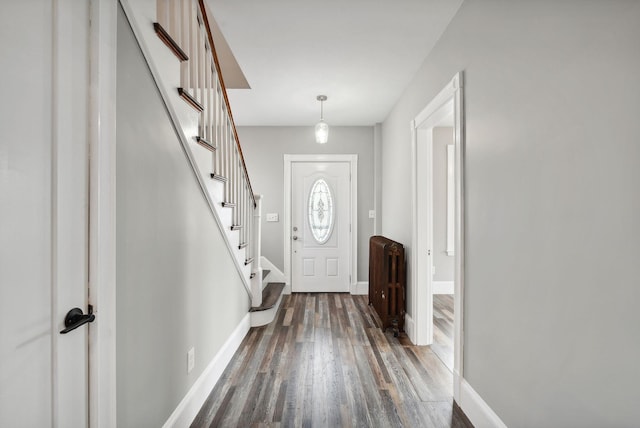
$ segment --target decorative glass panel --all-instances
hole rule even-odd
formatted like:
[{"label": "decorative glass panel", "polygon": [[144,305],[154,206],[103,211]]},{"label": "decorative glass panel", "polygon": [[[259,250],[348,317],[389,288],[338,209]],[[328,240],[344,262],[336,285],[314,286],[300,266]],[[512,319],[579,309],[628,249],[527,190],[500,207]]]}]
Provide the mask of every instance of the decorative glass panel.
[{"label": "decorative glass panel", "polygon": [[316,242],[323,245],[329,238],[332,231],[334,219],[334,212],[333,197],[330,188],[324,179],[317,179],[311,187],[308,203],[308,216],[310,229]]}]

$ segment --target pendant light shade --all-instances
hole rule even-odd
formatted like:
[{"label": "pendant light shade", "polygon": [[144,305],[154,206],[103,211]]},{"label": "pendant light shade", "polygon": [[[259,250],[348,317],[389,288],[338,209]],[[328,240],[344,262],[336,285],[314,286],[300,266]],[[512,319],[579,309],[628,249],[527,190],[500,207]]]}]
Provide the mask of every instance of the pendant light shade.
[{"label": "pendant light shade", "polygon": [[323,119],[323,102],[327,100],[327,97],[324,95],[318,95],[317,99],[321,104],[321,117],[319,122],[315,126],[315,135],[316,143],[320,144],[324,144],[328,142],[329,127],[327,123]]},{"label": "pendant light shade", "polygon": [[328,142],[328,138],[329,128],[328,124],[323,120],[320,120],[315,126],[315,134],[316,142],[319,144],[324,144]]}]

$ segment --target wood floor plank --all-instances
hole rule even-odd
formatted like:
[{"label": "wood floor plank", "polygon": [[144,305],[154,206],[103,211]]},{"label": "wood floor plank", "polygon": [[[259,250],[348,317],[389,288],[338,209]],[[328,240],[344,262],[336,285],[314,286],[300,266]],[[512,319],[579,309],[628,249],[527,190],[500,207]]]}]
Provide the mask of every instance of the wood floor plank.
[{"label": "wood floor plank", "polygon": [[433,351],[444,363],[450,371],[453,371],[453,362],[454,358],[453,351],[454,295],[440,294],[435,294],[433,297],[433,304],[434,342],[432,346]]},{"label": "wood floor plank", "polygon": [[324,293],[325,294],[320,294],[316,300],[316,304],[315,325],[316,328],[329,328],[329,323],[330,315],[328,294]]},{"label": "wood floor plank", "polygon": [[301,300],[296,306],[298,310],[302,312],[300,316],[301,318],[301,327],[298,332],[297,341],[300,342],[305,342],[312,341],[315,322],[315,296],[312,295],[304,301]]},{"label": "wood floor plank", "polygon": [[391,379],[388,372],[387,367],[382,359],[380,352],[380,342],[386,340],[385,336],[379,328],[370,328],[372,329],[367,329],[366,333],[370,342],[371,350],[376,359],[377,364],[385,383],[387,384],[391,382]]},{"label": "wood floor plank", "polygon": [[294,310],[293,308],[287,308],[283,311],[285,314],[282,326],[283,325],[286,326],[292,325],[291,324],[293,316]]},{"label": "wood floor plank", "polygon": [[443,364],[441,359],[428,347],[414,347],[409,350],[417,357],[418,361],[414,360],[414,364],[419,365],[425,370],[424,375],[426,380],[434,391],[433,393],[438,397],[451,397],[453,392],[453,385],[451,381],[452,374],[450,370]]},{"label": "wood floor plank", "polygon": [[343,307],[346,312],[346,315],[350,326],[348,330],[350,331],[352,343],[353,345],[368,346],[368,341],[362,321],[362,317],[356,306],[353,298],[349,295],[345,295],[343,302]]},{"label": "wood floor plank", "polygon": [[273,422],[279,422],[282,420],[282,416],[285,402],[287,387],[288,384],[286,380],[280,384],[280,386],[273,415]]},{"label": "wood floor plank", "polygon": [[402,409],[402,413],[405,418],[403,423],[408,426],[420,426],[421,417],[419,411],[411,404],[421,400],[411,380],[407,375],[396,355],[394,348],[399,347],[397,346],[390,346],[384,351],[381,354],[383,360],[389,369],[389,372],[395,392],[392,396],[396,405]]},{"label": "wood floor plank", "polygon": [[298,378],[303,368],[300,363],[302,363],[302,351],[303,343],[295,342],[294,346],[290,353],[289,358],[290,362],[296,361],[296,364],[290,364],[290,370],[285,374],[286,378],[287,386],[285,393],[285,400],[281,419],[283,424],[286,426],[294,426],[294,422],[296,415],[296,408],[298,404],[298,399],[297,388]]},{"label": "wood floor plank", "polygon": [[376,378],[369,363],[370,360],[367,357],[367,351],[370,351],[370,347],[364,346],[354,346],[353,348],[356,361],[356,366],[358,370],[359,378],[367,405],[369,419],[374,426],[386,427],[390,426],[382,401],[382,397],[375,378]]},{"label": "wood floor plank", "polygon": [[349,407],[351,415],[350,424],[357,427],[366,426],[370,426],[369,412],[356,365],[353,347],[348,338],[338,340],[342,364],[342,369],[344,380],[348,387],[346,390],[346,403]]},{"label": "wood floor plank", "polygon": [[[429,347],[414,347],[404,334],[394,338],[392,331],[383,332],[366,296],[353,296],[347,293],[298,293],[284,297],[276,319],[270,325],[250,330],[191,426],[198,427],[403,427],[473,427],[452,400],[452,373]],[[443,305],[438,310],[445,323],[448,309]]]},{"label": "wood floor plank", "polygon": [[223,399],[220,406],[217,410],[213,419],[209,427],[216,427],[221,426],[222,421],[225,415],[227,410],[230,406],[231,401],[235,392],[235,386],[231,386],[228,390]]},{"label": "wood floor plank", "polygon": [[[445,400],[452,395],[451,385],[449,372],[439,364],[434,367],[432,366],[428,368],[423,365],[412,348],[406,347],[394,348],[399,352],[405,353],[402,355],[398,355],[398,360],[401,364],[419,396],[421,401],[440,401]],[[446,374],[445,380],[440,375]]]},{"label": "wood floor plank", "polygon": [[387,389],[388,384],[387,380],[388,376],[388,373],[384,374],[383,371],[384,365],[382,364],[381,357],[379,360],[375,352],[373,352],[377,349],[373,346],[366,347],[362,347],[369,367],[374,377],[375,382],[378,389],[381,390]]},{"label": "wood floor plank", "polygon": [[238,423],[239,426],[249,426],[252,422],[252,417],[258,404],[258,399],[264,383],[265,378],[265,374],[259,372],[253,382],[244,401],[244,406],[239,416]]},{"label": "wood floor plank", "polygon": [[340,403],[338,400],[338,378],[337,374],[341,367],[336,364],[336,358],[331,338],[331,331],[326,328],[316,328],[316,337],[314,343],[314,358],[312,399],[313,407],[312,417],[314,426],[341,426],[340,411]]},{"label": "wood floor plank", "polygon": [[273,411],[277,397],[277,393],[279,390],[279,386],[276,382],[277,380],[276,376],[271,373],[265,373],[264,386],[258,393],[258,397],[252,414],[249,420],[249,422],[253,424],[258,423],[267,423],[272,420]]}]

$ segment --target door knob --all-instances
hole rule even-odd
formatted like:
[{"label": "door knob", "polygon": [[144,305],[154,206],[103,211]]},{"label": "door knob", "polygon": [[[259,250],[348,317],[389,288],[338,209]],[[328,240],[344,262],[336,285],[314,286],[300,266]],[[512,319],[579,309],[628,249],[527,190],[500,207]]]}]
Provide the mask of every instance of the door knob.
[{"label": "door knob", "polygon": [[292,238],[294,241],[299,239],[298,238],[297,236],[293,236]]},{"label": "door knob", "polygon": [[95,316],[93,313],[93,309],[92,305],[88,305],[88,314],[84,315],[82,309],[78,308],[74,308],[69,311],[66,316],[64,323],[66,328],[61,331],[60,330],[60,334],[65,334],[83,325],[95,321]]}]

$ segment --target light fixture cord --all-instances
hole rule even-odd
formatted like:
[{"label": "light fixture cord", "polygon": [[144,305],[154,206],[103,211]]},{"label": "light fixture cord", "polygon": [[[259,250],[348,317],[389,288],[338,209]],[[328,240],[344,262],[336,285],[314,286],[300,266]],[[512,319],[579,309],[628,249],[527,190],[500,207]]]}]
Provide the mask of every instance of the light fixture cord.
[{"label": "light fixture cord", "polygon": [[323,120],[323,101],[321,101],[321,120]]}]

